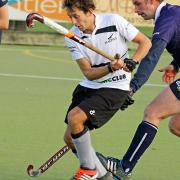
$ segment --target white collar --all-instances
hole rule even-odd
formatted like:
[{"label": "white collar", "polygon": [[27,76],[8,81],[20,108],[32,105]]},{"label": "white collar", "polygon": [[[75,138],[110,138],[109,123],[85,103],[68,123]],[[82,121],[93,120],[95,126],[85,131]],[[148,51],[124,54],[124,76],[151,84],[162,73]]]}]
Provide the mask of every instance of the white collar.
[{"label": "white collar", "polygon": [[155,24],[160,15],[160,13],[162,9],[166,4],[165,2],[162,2],[158,7],[156,10],[155,15],[154,24]]}]

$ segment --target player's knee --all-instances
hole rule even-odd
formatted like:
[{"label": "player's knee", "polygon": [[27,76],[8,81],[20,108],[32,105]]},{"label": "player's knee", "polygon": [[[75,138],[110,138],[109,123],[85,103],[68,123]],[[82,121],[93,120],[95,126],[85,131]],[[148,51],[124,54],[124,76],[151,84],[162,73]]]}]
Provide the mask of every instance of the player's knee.
[{"label": "player's knee", "polygon": [[79,110],[78,110],[75,108],[71,110],[68,114],[68,123],[71,127],[78,126],[80,124],[81,125],[82,124],[80,116],[80,114]]},{"label": "player's knee", "polygon": [[160,116],[162,115],[158,112],[156,107],[150,104],[150,105],[147,106],[144,111],[144,119],[149,122],[156,125],[157,126],[159,126],[160,121],[164,119],[166,117]]},{"label": "player's knee", "polygon": [[155,110],[154,107],[153,107],[150,105],[149,105],[145,108],[144,113],[145,120],[146,119],[150,120],[148,121],[154,120],[158,118],[158,114]]},{"label": "player's knee", "polygon": [[177,127],[176,121],[171,120],[169,123],[169,129],[171,133],[179,137],[180,137],[180,128],[178,125]]}]

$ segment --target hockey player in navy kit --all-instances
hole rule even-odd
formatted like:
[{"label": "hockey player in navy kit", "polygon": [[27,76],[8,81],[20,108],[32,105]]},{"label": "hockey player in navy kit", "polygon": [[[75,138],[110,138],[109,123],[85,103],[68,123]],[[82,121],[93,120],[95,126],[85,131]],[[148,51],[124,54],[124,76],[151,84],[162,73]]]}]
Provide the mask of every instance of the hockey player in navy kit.
[{"label": "hockey player in navy kit", "polygon": [[[171,5],[163,2],[163,0],[132,0],[135,8],[135,12],[146,20],[153,19],[154,21],[154,31],[152,37],[152,46],[149,52],[146,57],[142,60],[133,78],[130,83],[133,94],[147,81],[155,67],[161,55],[165,48],[172,56],[172,60],[170,64],[164,68],[160,70],[163,74],[162,80],[170,85],[167,87],[145,108],[143,120],[139,125],[137,129],[130,145],[122,160],[117,159],[112,157],[105,157],[99,153],[97,154],[99,158],[107,170],[113,173],[118,179],[123,180],[127,180],[131,175],[131,173],[137,162],[142,155],[152,142],[157,132],[160,122],[166,118],[171,117],[169,124],[169,128],[172,133],[180,138],[180,79],[176,79],[176,74],[178,73],[180,65],[180,6],[175,5]],[[129,97],[124,104],[124,108],[131,104],[131,97]]]}]

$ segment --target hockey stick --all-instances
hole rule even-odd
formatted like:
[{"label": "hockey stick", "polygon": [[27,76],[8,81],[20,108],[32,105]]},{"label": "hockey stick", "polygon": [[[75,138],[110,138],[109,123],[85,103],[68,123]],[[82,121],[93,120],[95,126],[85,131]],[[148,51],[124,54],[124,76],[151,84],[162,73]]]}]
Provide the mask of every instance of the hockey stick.
[{"label": "hockey stick", "polygon": [[66,145],[67,146],[65,146],[62,148],[51,157],[42,165],[36,170],[33,170],[34,166],[33,168],[33,165],[29,165],[27,168],[27,172],[30,177],[37,177],[41,175],[43,173],[48,169],[56,162],[65,154],[71,149]]},{"label": "hockey stick", "polygon": [[28,27],[33,27],[34,23],[33,24],[33,20],[36,20],[42,23],[55,30],[61,34],[75,41],[97,53],[112,61],[115,60],[114,57],[113,57],[101,50],[77,36],[75,34],[64,27],[60,25],[48,18],[41,15],[37,13],[31,13],[27,16],[26,20],[26,23]]}]

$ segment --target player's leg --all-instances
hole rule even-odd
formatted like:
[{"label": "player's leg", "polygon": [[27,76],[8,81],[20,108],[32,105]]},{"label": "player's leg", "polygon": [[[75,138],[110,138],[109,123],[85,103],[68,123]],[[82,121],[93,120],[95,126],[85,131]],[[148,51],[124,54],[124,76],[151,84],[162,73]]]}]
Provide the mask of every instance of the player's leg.
[{"label": "player's leg", "polygon": [[177,80],[176,82],[173,82],[171,86],[166,88],[150,103],[145,110],[144,115],[143,121],[142,122],[139,126],[137,130],[130,146],[128,150],[123,158],[122,163],[123,168],[126,170],[132,171],[137,162],[142,155],[152,142],[157,132],[157,128],[159,125],[160,121],[166,118],[167,117],[180,113],[180,91],[176,92],[171,88],[173,87],[177,87],[176,84]]},{"label": "player's leg", "polygon": [[[177,98],[178,94],[177,96],[175,95],[170,87],[168,87],[164,89],[162,93],[161,93],[149,104],[145,110],[144,116],[144,120],[158,127],[161,120],[162,120],[170,116],[176,115],[176,114],[180,113],[180,107],[179,109],[180,103],[180,99]],[[177,93],[180,94],[180,91]]]},{"label": "player's leg", "polygon": [[[135,166],[137,162],[142,155],[152,142],[157,132],[157,128],[161,120],[167,117],[180,113],[180,91],[176,91],[177,87],[177,81],[176,81],[169,87],[168,87],[149,104],[144,113],[144,117],[143,120],[138,127],[131,143],[128,150],[121,161],[116,160],[118,159],[111,158],[105,159],[103,156],[99,155],[101,162],[105,165],[108,170],[108,167],[110,171],[120,179],[124,180],[132,170]],[[108,165],[111,164],[111,167]],[[111,168],[114,167],[116,168]],[[119,168],[118,170],[116,169]]]},{"label": "player's leg", "polygon": [[[67,122],[68,117],[67,119],[68,114],[73,108],[77,106],[83,101],[86,99],[87,95],[89,95],[88,89],[83,87],[79,85],[74,89],[73,96],[71,105],[69,106],[65,120],[66,124]],[[72,151],[76,157],[78,157],[77,152],[74,145],[72,141],[71,132],[70,126],[69,128],[68,125],[64,135],[64,140],[67,145],[72,149]],[[106,174],[103,179],[101,176],[102,176],[107,173],[107,172],[100,162],[99,163],[99,159],[96,157],[94,157],[94,163],[95,161],[97,172],[98,170],[99,176],[102,180],[104,179],[108,180],[113,178],[108,178]],[[95,152],[92,152],[94,156]],[[91,129],[94,127],[90,127]]]},{"label": "player's leg", "polygon": [[169,122],[169,128],[170,132],[179,137],[180,137],[180,114],[176,114],[178,115],[174,115]]},{"label": "player's leg", "polygon": [[93,179],[93,178],[97,178],[98,174],[96,170],[95,162],[93,161],[93,157],[91,149],[92,149],[90,134],[88,128],[85,126],[84,125],[88,117],[87,117],[85,112],[78,107],[74,107],[68,114],[68,125],[71,132],[71,135],[73,143],[77,151],[78,158],[80,162],[80,168],[76,174],[72,179],[77,179],[86,176],[88,176]]},{"label": "player's leg", "polygon": [[73,152],[75,152],[75,148],[73,142],[72,143],[71,131],[69,126],[68,125],[64,134],[64,141],[72,151]]},{"label": "player's leg", "polygon": [[[67,144],[70,148],[72,148],[76,155],[78,152],[75,151],[75,146],[76,146],[72,139],[72,127],[73,125],[73,129],[76,128],[78,129],[77,134],[81,134],[82,136],[85,134],[86,134],[84,130],[85,130],[84,123],[86,121],[87,117],[85,113],[79,108],[78,107],[79,104],[86,99],[88,94],[87,92],[87,88],[78,85],[75,89],[72,96],[72,102],[68,109],[65,120],[65,123],[69,124],[65,132],[64,139]],[[80,154],[82,155],[78,156],[81,165],[81,161],[85,161],[84,160],[85,158],[82,158],[83,154],[81,152]],[[85,171],[88,173],[92,173],[92,171]],[[94,164],[93,160],[90,164]],[[88,149],[87,153],[91,152]],[[86,156],[86,161],[88,159]],[[82,135],[81,132],[80,132],[82,129]],[[77,139],[78,142],[78,138],[74,138]],[[82,162],[83,165],[84,162]],[[88,130],[87,133],[88,135]],[[79,132],[81,133],[78,133]],[[76,148],[77,150],[77,147]],[[88,166],[87,167],[88,169]]]},{"label": "player's leg", "polygon": [[[85,94],[88,94],[88,98],[82,101],[78,106],[78,107],[73,108],[68,114],[68,124],[70,128],[72,135],[71,133],[72,140],[75,146],[77,151],[78,157],[81,163],[84,166],[89,168],[92,169],[94,164],[90,164],[92,157],[89,156],[89,162],[84,165],[85,164],[85,160],[87,160],[87,152],[88,154],[90,148],[86,148],[91,145],[89,131],[85,128],[84,130],[83,128],[84,124],[88,126],[90,129],[94,128],[98,128],[105,124],[119,109],[126,97],[128,92],[126,91],[116,90],[112,90],[108,88],[109,89],[95,90],[90,90],[90,92]],[[111,96],[108,95],[111,94]]]},{"label": "player's leg", "polygon": [[[93,159],[94,161],[96,166],[97,172],[98,170],[99,177],[102,177],[106,175],[104,174],[108,174],[105,176],[107,176],[113,177],[109,174],[106,173],[108,172],[107,171],[101,163],[97,157],[95,152],[93,148],[92,147]],[[78,158],[77,153],[77,152],[72,141],[71,135],[70,128],[67,127],[64,137],[64,139],[65,143],[69,146],[76,157]],[[106,179],[108,178],[103,178]]]}]

